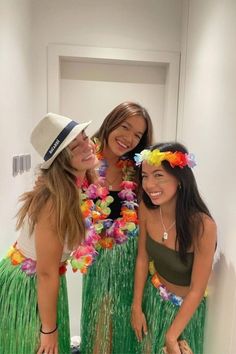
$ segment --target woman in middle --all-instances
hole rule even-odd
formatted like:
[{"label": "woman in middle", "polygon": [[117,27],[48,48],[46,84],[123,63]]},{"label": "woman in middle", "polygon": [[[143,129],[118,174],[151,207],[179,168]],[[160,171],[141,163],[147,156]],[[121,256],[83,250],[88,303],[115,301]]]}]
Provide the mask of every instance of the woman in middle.
[{"label": "woman in middle", "polygon": [[[83,280],[82,316],[81,321],[81,354],[132,354],[136,341],[130,322],[130,311],[132,300],[135,260],[137,249],[138,222],[137,217],[136,180],[137,174],[134,166],[133,157],[135,153],[139,152],[145,147],[152,143],[152,123],[148,112],[139,104],[131,102],[124,102],[113,109],[105,119],[95,137],[100,165],[98,170],[100,186],[97,190],[95,185],[85,186],[85,194],[94,200],[96,207],[93,217],[93,227],[98,235],[96,241],[90,242],[98,253],[94,262],[87,270]],[[99,220],[96,221],[96,215],[100,215]]]}]

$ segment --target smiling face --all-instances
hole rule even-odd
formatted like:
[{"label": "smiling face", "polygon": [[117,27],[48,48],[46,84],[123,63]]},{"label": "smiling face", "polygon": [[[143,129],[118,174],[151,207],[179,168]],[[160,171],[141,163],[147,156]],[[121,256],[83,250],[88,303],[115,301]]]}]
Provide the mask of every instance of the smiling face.
[{"label": "smiling face", "polygon": [[108,147],[114,155],[119,157],[133,150],[139,143],[146,129],[146,123],[142,116],[133,116],[126,119],[115,129],[109,134],[108,139]]},{"label": "smiling face", "polygon": [[91,140],[89,139],[84,131],[82,131],[68,146],[70,151],[72,155],[71,160],[71,165],[78,171],[77,175],[85,174],[86,170],[94,168],[98,162],[98,161],[95,154],[95,147]]},{"label": "smiling face", "polygon": [[162,206],[169,203],[176,201],[177,191],[178,186],[179,182],[176,177],[166,171],[162,166],[155,166],[149,165],[145,160],[142,164],[142,186],[144,190],[154,205],[160,205]]}]

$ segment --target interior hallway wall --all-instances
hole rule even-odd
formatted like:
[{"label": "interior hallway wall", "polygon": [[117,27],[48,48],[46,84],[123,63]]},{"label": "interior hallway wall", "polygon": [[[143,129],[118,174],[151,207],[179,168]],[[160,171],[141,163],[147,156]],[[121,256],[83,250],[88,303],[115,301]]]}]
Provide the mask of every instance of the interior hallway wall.
[{"label": "interior hallway wall", "polygon": [[0,0],[0,76],[1,80],[0,91],[0,144],[1,150],[0,207],[0,259],[5,254],[8,248],[13,242],[16,236],[15,231],[15,219],[13,218],[17,209],[17,197],[30,185],[31,179],[31,173],[29,172],[13,177],[12,174],[12,156],[15,155],[28,153],[32,150],[29,144],[29,132],[31,131],[32,109],[32,69],[31,28],[31,0],[23,0],[19,1],[11,0]]},{"label": "interior hallway wall", "polygon": [[235,354],[236,350],[236,258],[235,254],[236,246],[236,185],[235,181],[236,167],[234,154],[236,146],[236,101],[235,97],[236,87],[236,23],[235,19],[236,11],[236,2],[232,0],[190,0],[185,6],[185,25],[183,33],[183,37],[179,116],[178,138],[183,141],[196,156],[198,164],[194,170],[202,193],[208,204],[218,225],[218,255],[209,289],[209,308],[206,329],[206,344],[204,354]]},{"label": "interior hallway wall", "polygon": [[[142,50],[180,51],[181,39],[182,0],[113,0],[32,0],[33,6],[33,44],[34,102],[34,119],[37,120],[47,112],[47,47],[49,43],[63,44],[83,46],[116,48]],[[79,322],[81,307],[81,277],[80,273],[72,274],[68,270],[68,283],[71,320],[71,335],[79,335]],[[104,101],[104,111],[108,113],[110,106]],[[90,100],[87,107],[91,105]]]},{"label": "interior hallway wall", "polygon": [[103,47],[142,50],[180,51],[181,35],[181,24],[182,0],[150,0],[148,1],[142,0],[51,0],[32,0],[33,6],[33,19],[34,27],[33,31],[34,45],[34,73],[35,83],[34,98],[35,120],[42,116],[45,112],[47,108],[47,45],[51,43],[75,45],[80,46]]}]

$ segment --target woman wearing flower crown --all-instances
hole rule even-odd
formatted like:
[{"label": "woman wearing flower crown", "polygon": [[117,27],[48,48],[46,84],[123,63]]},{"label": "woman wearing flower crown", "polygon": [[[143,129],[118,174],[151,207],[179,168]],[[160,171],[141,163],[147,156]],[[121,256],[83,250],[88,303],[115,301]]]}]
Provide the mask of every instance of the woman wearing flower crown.
[{"label": "woman wearing flower crown", "polygon": [[50,113],[42,119],[34,129],[31,135],[31,143],[36,150],[44,159],[40,171],[40,181],[36,182],[34,189],[22,195],[21,200],[23,204],[18,213],[17,229],[21,231],[16,242],[7,255],[0,263],[0,354],[9,354],[70,354],[70,347],[69,316],[65,275],[66,269],[66,263],[71,251],[77,247],[84,238],[85,228],[83,217],[80,208],[80,192],[77,187],[76,182],[77,178],[84,178],[86,171],[94,167],[98,162],[92,142],[88,139],[84,131],[90,122],[79,124],[66,117]]},{"label": "woman wearing flower crown", "polygon": [[86,354],[133,353],[133,346],[136,341],[130,322],[130,308],[132,300],[134,268],[137,246],[138,227],[137,212],[136,185],[137,176],[133,159],[134,154],[150,144],[152,139],[152,123],[146,110],[138,104],[130,102],[124,102],[114,108],[104,121],[95,138],[100,165],[98,171],[100,183],[84,186],[84,202],[82,208],[87,224],[90,228],[84,247],[78,249],[75,253],[72,262],[74,269],[79,268],[84,273],[81,326],[81,353]]},{"label": "woman wearing flower crown", "polygon": [[[199,194],[194,176],[191,168],[195,166],[194,156],[188,153],[185,147],[178,143],[162,143],[143,151],[135,157],[137,163],[140,167],[140,181],[143,191],[142,201],[140,207],[140,233],[135,275],[134,297],[132,307],[132,326],[140,343],[134,353],[157,354],[163,353],[162,348],[166,345],[165,352],[169,354],[181,354],[179,340],[185,340],[195,354],[203,354],[203,337],[206,302],[205,291],[211,271],[216,242],[216,226],[207,207]],[[150,272],[148,276],[148,267]]]}]

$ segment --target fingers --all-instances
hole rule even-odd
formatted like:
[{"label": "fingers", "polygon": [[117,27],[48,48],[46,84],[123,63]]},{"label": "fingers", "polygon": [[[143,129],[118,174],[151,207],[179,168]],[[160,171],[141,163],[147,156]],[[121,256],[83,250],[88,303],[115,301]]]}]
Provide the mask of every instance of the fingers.
[{"label": "fingers", "polygon": [[137,337],[138,342],[141,342],[142,340],[142,328],[137,328],[139,329],[135,329],[136,339]]},{"label": "fingers", "polygon": [[140,341],[142,340],[142,325],[133,319],[132,318],[131,324],[136,336],[137,340]]},{"label": "fingers", "polygon": [[139,342],[141,342],[143,338],[143,334],[146,335],[148,334],[148,332],[146,320],[144,315],[143,315],[141,324],[139,325],[133,326],[133,328],[135,332],[136,337]]},{"label": "fingers", "polygon": [[131,324],[136,336],[137,340],[140,342],[142,341],[143,337],[143,335],[147,335],[148,330],[147,329],[147,325],[145,316],[141,309],[137,308],[139,309],[132,308],[131,317]]},{"label": "fingers", "polygon": [[145,316],[143,316],[143,331],[144,335],[147,335],[148,333],[147,324]]}]

